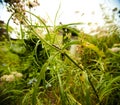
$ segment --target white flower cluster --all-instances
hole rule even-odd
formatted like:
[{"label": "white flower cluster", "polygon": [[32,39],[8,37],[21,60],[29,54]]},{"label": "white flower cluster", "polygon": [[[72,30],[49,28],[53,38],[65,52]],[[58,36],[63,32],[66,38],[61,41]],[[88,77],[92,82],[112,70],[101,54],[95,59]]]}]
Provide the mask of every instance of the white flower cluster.
[{"label": "white flower cluster", "polygon": [[21,73],[14,71],[16,72],[11,72],[11,74],[7,75],[3,75],[0,79],[2,81],[10,82],[15,81],[15,79],[21,78],[23,75]]},{"label": "white flower cluster", "polygon": [[119,52],[120,50],[120,48],[116,47],[109,49],[110,51],[115,52]]},{"label": "white flower cluster", "polygon": [[37,1],[39,0],[26,0],[26,5],[30,8],[32,8],[40,5],[41,4]]}]

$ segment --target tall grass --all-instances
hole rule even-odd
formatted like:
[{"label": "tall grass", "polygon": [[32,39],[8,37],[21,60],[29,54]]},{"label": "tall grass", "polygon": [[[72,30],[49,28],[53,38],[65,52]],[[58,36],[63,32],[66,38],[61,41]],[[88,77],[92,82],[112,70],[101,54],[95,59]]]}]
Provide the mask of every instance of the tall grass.
[{"label": "tall grass", "polygon": [[[32,55],[31,59],[34,61],[35,65],[31,65],[29,69],[31,68],[32,72],[28,70],[25,74],[29,74],[31,77],[28,77],[26,82],[25,78],[10,83],[6,82],[2,82],[2,87],[0,87],[1,94],[0,97],[1,99],[0,104],[4,105],[8,102],[11,102],[10,105],[115,105],[113,104],[119,105],[119,101],[120,95],[118,94],[120,85],[119,84],[120,80],[119,71],[120,62],[119,61],[119,52],[113,52],[109,50],[116,42],[120,44],[120,39],[118,34],[112,36],[104,37],[100,38],[96,36],[92,36],[85,34],[80,31],[77,31],[73,28],[70,27],[73,25],[79,25],[82,23],[73,23],[51,27],[46,25],[46,24],[41,18],[30,12],[26,11],[37,19],[39,24],[35,24],[26,18],[24,18],[24,25],[20,24],[20,32],[23,38],[25,37],[23,33],[32,39],[34,36],[38,39],[35,45],[34,50],[30,55]],[[68,41],[70,42],[62,44],[63,36],[59,34],[63,28],[67,28],[71,31],[76,33],[78,35],[78,39],[73,41]],[[42,62],[37,54],[37,48],[39,47],[40,41],[48,59],[43,63],[39,64],[39,62]],[[78,50],[75,52],[75,56],[71,54],[67,48],[73,45],[78,46]],[[42,34],[36,29],[43,30],[43,29],[47,32],[44,38]],[[32,80],[31,78],[36,79],[28,86],[28,81]],[[10,18],[8,22],[7,27],[9,26],[9,22],[13,15]],[[61,57],[61,55],[64,55],[64,61]],[[46,81],[47,76],[51,77]],[[18,70],[22,72],[25,70]],[[33,59],[35,55],[36,59]],[[47,74],[48,70],[50,72]]]}]

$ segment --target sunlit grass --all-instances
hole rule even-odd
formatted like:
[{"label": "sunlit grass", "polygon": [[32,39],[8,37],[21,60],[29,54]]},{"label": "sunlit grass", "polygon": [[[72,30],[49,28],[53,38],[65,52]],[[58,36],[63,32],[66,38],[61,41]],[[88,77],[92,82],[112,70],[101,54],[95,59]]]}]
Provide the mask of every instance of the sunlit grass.
[{"label": "sunlit grass", "polygon": [[[120,98],[119,92],[120,84],[119,86],[120,78],[119,72],[120,66],[119,55],[119,51],[117,52],[110,50],[115,44],[119,44],[120,42],[119,34],[114,33],[112,36],[102,37],[88,35],[71,27],[73,25],[82,24],[80,23],[72,23],[64,25],[55,26],[51,27],[47,26],[45,22],[39,17],[27,11],[30,14],[38,19],[38,24],[34,24],[29,20],[25,18],[24,21],[24,25],[20,24],[21,28],[20,31],[21,39],[20,44],[18,40],[14,41],[10,40],[10,46],[5,44],[0,57],[4,61],[0,61],[2,64],[6,64],[6,66],[1,66],[0,72],[1,72],[0,76],[6,75],[10,75],[14,71],[18,71],[22,73],[23,77],[20,79],[16,79],[16,77],[14,81],[7,82],[9,81],[0,81],[0,104],[5,105],[9,103],[11,105],[113,105],[116,101],[116,97]],[[78,38],[71,41],[71,35],[70,37],[70,41],[66,42],[68,43],[63,43],[63,37],[61,33],[60,33],[63,28],[68,28],[71,32],[75,32]],[[31,48],[31,46],[27,45],[24,40],[27,36],[29,40],[34,42],[33,49],[29,49],[30,51],[24,48]],[[76,54],[71,54],[69,48],[74,45],[78,48],[74,53]],[[40,29],[43,30],[43,28],[46,32],[45,37]],[[14,14],[10,17],[7,26],[7,30],[8,28],[10,19],[11,19]],[[40,52],[38,51],[39,45],[42,45]],[[24,45],[28,47],[21,47],[21,51],[20,48],[21,45]],[[4,46],[0,46],[1,50]],[[45,56],[46,59],[41,58]],[[37,30],[39,26],[39,31]],[[14,44],[16,46],[11,46]],[[64,59],[61,58],[64,57]]]}]

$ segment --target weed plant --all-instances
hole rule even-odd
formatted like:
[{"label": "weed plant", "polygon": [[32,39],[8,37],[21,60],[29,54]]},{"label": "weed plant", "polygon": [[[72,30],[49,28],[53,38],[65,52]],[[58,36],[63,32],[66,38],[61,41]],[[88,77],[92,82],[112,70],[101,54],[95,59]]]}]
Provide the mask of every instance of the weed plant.
[{"label": "weed plant", "polygon": [[[10,40],[9,43],[1,42],[0,51],[1,49],[0,56],[1,61],[0,73],[1,79],[0,84],[0,104],[3,105],[64,105],[119,105],[120,103],[119,98],[120,100],[120,71],[119,73],[120,67],[120,51],[114,52],[114,50],[111,50],[115,44],[120,45],[120,35],[117,31],[112,34],[114,35],[99,37],[101,35],[92,36],[84,33],[73,28],[70,28],[74,25],[80,24],[82,23],[75,23],[63,25],[53,26],[47,26],[45,22],[39,17],[27,11],[25,11],[36,18],[39,21],[35,24],[26,18],[23,19],[24,25],[20,24],[20,35],[22,36],[20,40]],[[2,77],[5,75],[11,75],[12,72],[20,72],[23,76],[20,78],[15,77],[14,80],[10,81],[10,77],[7,82],[7,76],[4,80]],[[66,33],[64,37],[71,39],[71,35],[74,31],[77,36],[77,40],[70,40],[66,42],[63,42],[63,33],[64,35],[63,29],[69,29],[70,32]],[[76,48],[73,55],[69,49],[75,44]],[[7,27],[9,26],[9,22],[14,14],[10,18],[8,22]],[[43,35],[43,30],[47,33]]]}]

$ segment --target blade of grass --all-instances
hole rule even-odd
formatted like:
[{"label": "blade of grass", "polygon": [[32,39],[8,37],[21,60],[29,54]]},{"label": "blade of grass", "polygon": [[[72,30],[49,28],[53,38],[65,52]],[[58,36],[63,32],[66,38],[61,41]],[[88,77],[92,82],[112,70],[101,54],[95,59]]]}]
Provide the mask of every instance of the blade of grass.
[{"label": "blade of grass", "polygon": [[58,52],[54,55],[49,57],[45,64],[43,65],[39,74],[37,78],[37,81],[35,85],[33,90],[32,101],[32,105],[36,105],[37,101],[37,97],[39,86],[41,82],[42,78],[44,82],[45,80],[45,74],[46,70],[50,63],[51,61],[52,63],[52,61],[55,57],[56,56],[59,54]]},{"label": "blade of grass", "polygon": [[60,74],[57,72],[58,79],[59,83],[60,91],[61,103],[63,105],[67,105],[66,102],[66,95],[64,91],[64,90],[61,79]]}]

